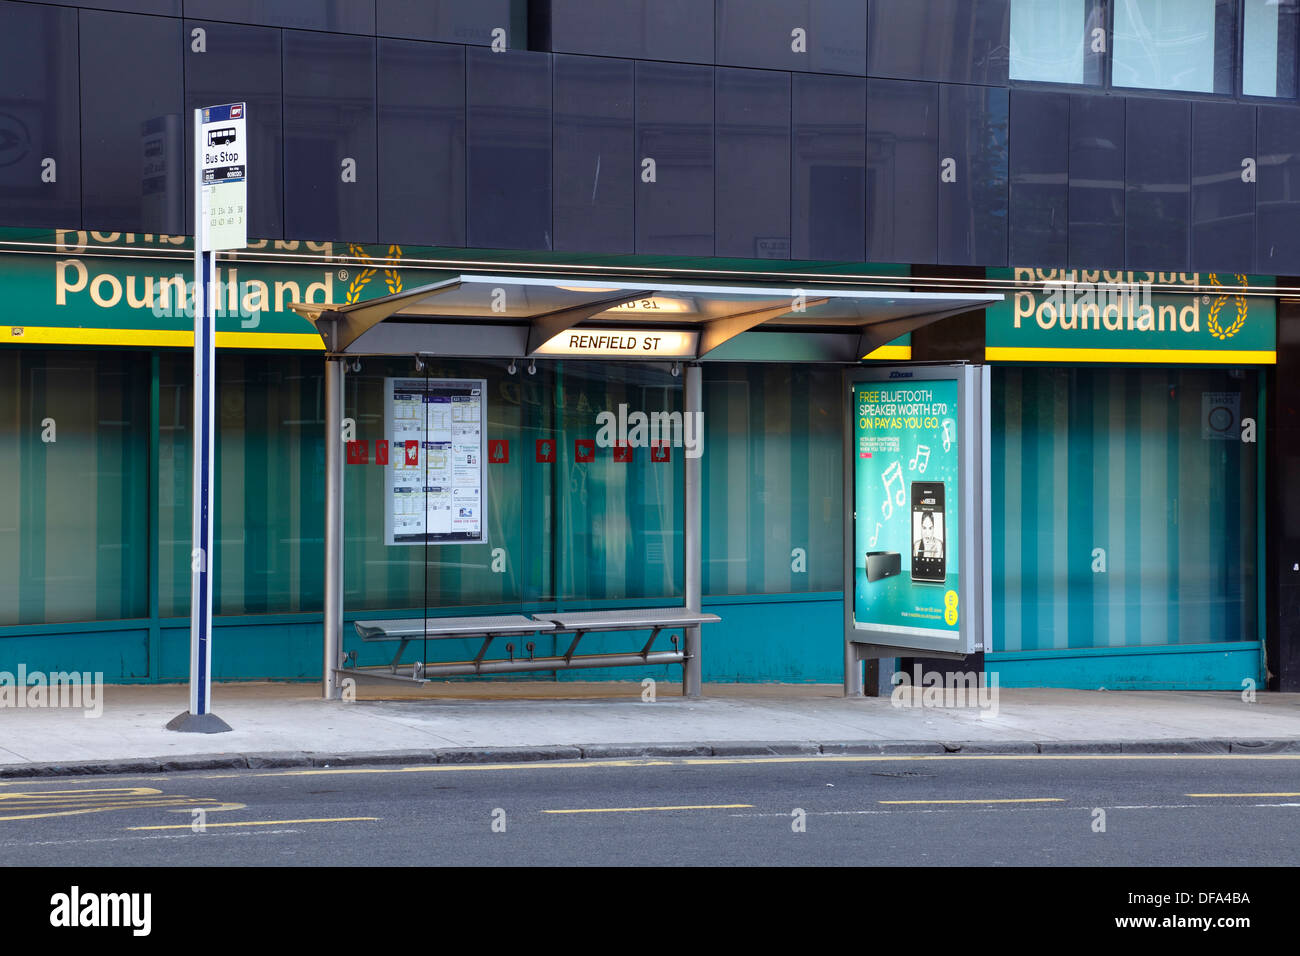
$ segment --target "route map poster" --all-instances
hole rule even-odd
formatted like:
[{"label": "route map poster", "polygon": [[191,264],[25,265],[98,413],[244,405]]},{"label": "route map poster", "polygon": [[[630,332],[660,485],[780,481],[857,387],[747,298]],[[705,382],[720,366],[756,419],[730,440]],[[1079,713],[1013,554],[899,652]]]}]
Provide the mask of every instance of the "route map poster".
[{"label": "route map poster", "polygon": [[385,433],[392,449],[386,469],[385,528],[387,545],[486,543],[487,539],[486,406],[486,379],[385,378]]},{"label": "route map poster", "polygon": [[954,379],[856,382],[852,392],[854,420],[852,449],[856,520],[854,524],[854,617],[855,625],[905,633],[958,631],[961,614],[958,559],[961,498],[959,492],[958,381]]}]

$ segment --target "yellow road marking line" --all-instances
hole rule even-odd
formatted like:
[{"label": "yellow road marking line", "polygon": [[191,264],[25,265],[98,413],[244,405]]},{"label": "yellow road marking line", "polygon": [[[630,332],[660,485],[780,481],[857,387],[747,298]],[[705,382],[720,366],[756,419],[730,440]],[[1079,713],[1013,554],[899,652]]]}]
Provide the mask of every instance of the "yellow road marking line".
[{"label": "yellow road marking line", "polygon": [[1274,793],[1264,792],[1246,792],[1244,793],[1189,793],[1184,795],[1188,797],[1213,798],[1246,797],[1300,797],[1300,792],[1278,792]]},{"label": "yellow road marking line", "polygon": [[[375,817],[347,817],[343,818],[316,818],[281,820],[234,822],[204,823],[203,829],[219,827],[240,827],[346,822],[373,822],[379,819]],[[193,829],[193,824],[134,826],[125,829],[135,831],[175,830],[180,829],[188,830]]]},{"label": "yellow road marking line", "polygon": [[214,811],[225,809],[243,808],[240,804],[223,803],[213,798],[194,798],[181,794],[166,794],[158,789],[146,787],[129,787],[125,788],[86,788],[74,790],[16,791],[0,793],[0,822],[49,818],[152,807],[201,808]]},{"label": "yellow road marking line", "polygon": [[[277,776],[398,773],[476,771],[512,769],[538,769],[543,762],[548,769],[580,768],[596,765],[611,767],[673,766],[674,761],[661,759],[650,760],[584,761],[542,761],[519,763],[418,765],[407,767],[351,768],[327,768],[308,770],[271,771],[257,775]],[[247,773],[214,777],[205,777],[205,779],[218,779],[247,776]]]},{"label": "yellow road marking line", "polygon": [[51,797],[63,799],[82,797],[90,795],[110,795],[114,797],[145,796],[159,795],[163,792],[154,788],[136,787],[129,788],[86,788],[71,790],[58,790],[11,792],[0,793],[0,801],[7,801],[25,798],[40,798]]},{"label": "yellow road marking line", "polygon": [[72,809],[61,809],[47,812],[20,814],[12,814],[0,817],[0,821],[11,821],[50,818],[120,810],[127,810],[145,807],[158,806],[173,806],[182,805],[188,807],[201,808],[202,801],[187,801],[182,803],[177,802],[159,803],[136,803],[109,805]]},{"label": "yellow road marking line", "polygon": [[881,804],[900,805],[923,804],[995,804],[1064,802],[1064,798],[992,798],[990,799],[946,799],[924,800],[885,800],[877,801]]},{"label": "yellow road marking line", "polygon": [[727,809],[753,808],[753,805],[743,804],[726,804],[722,805],[694,805],[660,806],[606,808],[568,809],[556,809],[540,811],[549,814],[609,813],[624,812],[665,811],[688,810]]},{"label": "yellow road marking line", "polygon": [[481,764],[451,764],[366,768],[322,768],[307,770],[288,770],[212,775],[203,775],[202,779],[225,779],[249,776],[290,776],[524,770],[583,769],[607,767],[619,768],[694,765],[810,763],[863,763],[933,761],[1066,760],[1236,760],[1283,760],[1300,761],[1300,754],[970,754],[884,755],[833,755],[699,758],[660,758],[603,760],[599,759]]}]

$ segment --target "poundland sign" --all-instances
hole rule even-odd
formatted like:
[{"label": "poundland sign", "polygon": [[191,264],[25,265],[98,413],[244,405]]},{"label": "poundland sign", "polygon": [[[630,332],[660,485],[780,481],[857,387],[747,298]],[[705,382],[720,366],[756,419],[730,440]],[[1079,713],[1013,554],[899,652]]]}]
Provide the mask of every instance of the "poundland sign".
[{"label": "poundland sign", "polygon": [[[1024,286],[986,310],[986,358],[990,361],[1174,363],[1203,364],[1271,364],[1275,361],[1276,307],[1273,296],[1248,294],[1252,289],[1272,287],[1273,279],[1234,274],[1114,272],[1017,268],[1012,270],[989,270],[988,278],[1011,279]],[[1216,292],[1193,291],[1207,286]],[[1176,291],[1179,286],[1190,289],[1186,294]]]},{"label": "poundland sign", "polygon": [[[74,245],[61,236],[57,255],[0,254],[0,341],[12,344],[77,344],[186,347],[192,345],[194,292],[188,261],[180,259],[146,259],[94,255],[95,247]],[[403,289],[403,270],[244,262],[219,259],[214,283],[217,329],[216,344],[220,347],[322,349],[322,341],[311,324],[288,309],[289,303],[345,303],[383,296]],[[366,258],[370,254],[349,246],[349,253]]]}]

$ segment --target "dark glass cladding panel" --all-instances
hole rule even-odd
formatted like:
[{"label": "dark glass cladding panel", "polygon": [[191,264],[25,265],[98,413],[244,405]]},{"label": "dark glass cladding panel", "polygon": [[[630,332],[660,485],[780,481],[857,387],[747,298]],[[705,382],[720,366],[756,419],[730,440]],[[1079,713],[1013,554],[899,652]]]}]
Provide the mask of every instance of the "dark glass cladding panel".
[{"label": "dark glass cladding panel", "polygon": [[492,31],[499,28],[506,31],[507,48],[524,48],[526,37],[513,35],[519,23],[519,17],[511,14],[522,12],[524,0],[376,0],[377,32],[382,36],[429,40],[487,46],[492,43]]},{"label": "dark glass cladding panel", "polygon": [[[714,254],[714,69],[702,66],[638,62],[636,66],[636,162],[638,167],[636,219],[638,253],[710,256]],[[654,160],[655,180],[648,183],[646,159]]]},{"label": "dark glass cladding panel", "polygon": [[1243,181],[1243,159],[1256,157],[1255,140],[1255,107],[1240,104],[1197,102],[1192,105],[1192,241],[1191,268],[1197,271],[1251,273],[1255,272],[1256,183]]},{"label": "dark glass cladding panel", "polygon": [[352,34],[375,34],[375,5],[373,0],[268,0],[184,0],[184,15],[190,18]]},{"label": "dark glass cladding panel", "polygon": [[638,59],[712,63],[714,59],[714,6],[712,0],[551,0],[551,49],[558,53],[577,53]]},{"label": "dark glass cladding panel", "polygon": [[287,239],[375,242],[377,183],[375,95],[375,39],[293,31],[284,31],[285,175],[285,230]]},{"label": "dark glass cladding panel", "polygon": [[1284,275],[1300,275],[1300,233],[1295,226],[1300,220],[1300,111],[1292,107],[1262,106],[1258,108],[1257,224],[1257,268],[1265,274]]},{"label": "dark glass cladding panel", "polygon": [[867,219],[865,261],[928,264],[936,261],[937,189],[939,178],[937,146],[938,88],[935,84],[889,80],[869,80],[867,86],[867,171],[866,200]]},{"label": "dark glass cladding panel", "polygon": [[482,48],[467,49],[468,139],[467,180],[468,220],[468,246],[484,248],[551,249],[551,157],[552,153],[551,58],[548,54],[520,51],[494,53]]},{"label": "dark glass cladding panel", "polygon": [[949,173],[940,176],[938,191],[938,261],[944,264],[998,266],[1007,264],[1008,95],[1005,89],[942,85],[940,91],[939,154],[944,165],[950,159],[954,161]]},{"label": "dark glass cladding panel", "polygon": [[182,0],[46,0],[46,2],[62,6],[92,8],[103,10],[177,17],[182,16]]},{"label": "dark glass cladding panel", "polygon": [[1010,96],[1009,170],[1009,265],[1060,268],[1068,262],[1068,227],[1069,97],[1064,94],[1012,90]]},{"label": "dark glass cladding panel", "polygon": [[866,4],[839,0],[716,0],[718,64],[812,72],[864,75],[866,67]]},{"label": "dark glass cladding panel", "polygon": [[380,242],[451,246],[465,246],[465,164],[466,142],[464,47],[387,39],[378,40],[378,145],[379,179],[378,229]]},{"label": "dark glass cladding panel", "polygon": [[869,7],[867,74],[874,76],[1005,86],[1008,76],[1009,0],[871,0]]},{"label": "dark glass cladding panel", "polygon": [[0,137],[0,225],[74,227],[81,225],[81,186],[77,25],[78,14],[75,10],[6,2],[0,3]]},{"label": "dark glass cladding panel", "polygon": [[[238,102],[246,103],[249,166],[248,183],[247,233],[249,238],[283,239],[283,128],[281,76],[281,31],[271,28],[209,22],[185,21],[186,36],[198,27],[206,32],[204,53],[195,52],[190,43],[185,46],[186,101],[185,118],[186,170],[193,168],[193,109]],[[185,213],[192,216],[193,176],[185,176]]]},{"label": "dark glass cladding panel", "polygon": [[793,181],[792,217],[794,258],[859,261],[863,258],[865,230],[866,134],[866,81],[862,78],[797,74],[792,75]]},{"label": "dark glass cladding panel", "polygon": [[184,209],[185,181],[182,108],[182,24],[180,20],[86,10],[80,14],[80,68],[83,175],[83,222],[91,229],[178,234],[192,233],[192,216]]},{"label": "dark glass cladding panel", "polygon": [[1190,102],[1150,98],[1128,98],[1126,109],[1126,130],[1125,267],[1131,269],[1187,271],[1189,259],[1190,179]]},{"label": "dark glass cladding panel", "polygon": [[1121,268],[1124,264],[1125,156],[1125,101],[1121,98],[1073,94],[1070,98],[1069,157],[1069,266],[1076,268]]},{"label": "dark glass cladding panel", "polygon": [[790,259],[790,75],[783,72],[721,68],[716,71],[717,151],[716,254],[720,256]]},{"label": "dark glass cladding panel", "polygon": [[554,226],[556,249],[608,253],[632,253],[635,247],[634,218],[636,167],[634,160],[634,72],[631,60],[555,55],[554,115],[555,199]]}]

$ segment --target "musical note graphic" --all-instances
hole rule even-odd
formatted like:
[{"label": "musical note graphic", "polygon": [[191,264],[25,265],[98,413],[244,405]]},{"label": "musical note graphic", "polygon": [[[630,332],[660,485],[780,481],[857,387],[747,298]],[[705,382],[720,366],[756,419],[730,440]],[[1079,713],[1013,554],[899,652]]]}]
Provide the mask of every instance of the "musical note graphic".
[{"label": "musical note graphic", "polygon": [[[900,507],[904,505],[905,499],[904,480],[900,460],[895,460],[885,471],[881,477],[885,490],[885,498],[881,509],[884,519],[887,520],[892,516],[894,499]],[[891,484],[896,479],[898,483],[897,491],[891,495]]]},{"label": "musical note graphic", "polygon": [[909,463],[909,470],[917,470],[919,474],[923,474],[928,466],[928,461],[930,454],[930,447],[918,444],[914,458]]},{"label": "musical note graphic", "polygon": [[956,438],[955,425],[955,421],[951,419],[944,419],[942,423],[943,435],[943,446],[945,452],[949,451],[952,443]]},{"label": "musical note graphic", "polygon": [[876,524],[875,530],[870,538],[868,543],[869,547],[875,547],[878,537],[879,532],[883,525],[878,521]]}]

